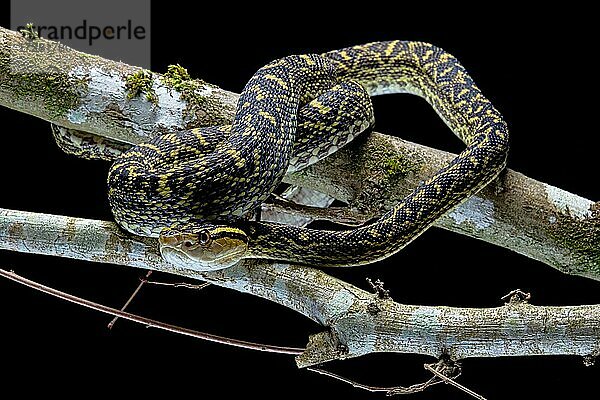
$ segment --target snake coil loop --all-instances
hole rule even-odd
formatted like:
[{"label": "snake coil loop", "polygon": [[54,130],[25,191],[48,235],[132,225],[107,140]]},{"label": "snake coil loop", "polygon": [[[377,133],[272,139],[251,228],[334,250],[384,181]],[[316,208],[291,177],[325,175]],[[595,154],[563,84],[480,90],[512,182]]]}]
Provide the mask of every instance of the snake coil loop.
[{"label": "snake coil loop", "polygon": [[[114,163],[109,175],[109,199],[117,223],[133,233],[160,238],[161,252],[166,259],[185,268],[211,270],[229,267],[244,258],[262,258],[321,266],[347,266],[371,263],[393,254],[415,238],[447,211],[464,201],[494,179],[504,169],[508,150],[508,130],[502,116],[482,94],[466,71],[453,56],[430,44],[418,42],[392,41],[371,43],[317,55],[290,56],[275,61],[260,69],[250,80],[241,94],[232,126],[210,127],[164,135],[127,151]],[[446,166],[420,185],[372,224],[345,231],[323,231],[264,222],[248,221],[241,217],[261,204],[280,182],[285,173],[304,168],[335,152],[373,124],[373,112],[369,97],[389,93],[410,93],[425,98],[467,147]]]}]

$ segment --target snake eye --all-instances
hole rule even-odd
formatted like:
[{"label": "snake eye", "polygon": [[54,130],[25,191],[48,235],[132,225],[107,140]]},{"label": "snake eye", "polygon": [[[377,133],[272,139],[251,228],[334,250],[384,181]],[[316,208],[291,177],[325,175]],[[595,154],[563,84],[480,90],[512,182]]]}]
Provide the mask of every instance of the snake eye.
[{"label": "snake eye", "polygon": [[208,230],[202,230],[198,235],[198,240],[201,245],[205,245],[209,244],[211,240],[211,236]]}]

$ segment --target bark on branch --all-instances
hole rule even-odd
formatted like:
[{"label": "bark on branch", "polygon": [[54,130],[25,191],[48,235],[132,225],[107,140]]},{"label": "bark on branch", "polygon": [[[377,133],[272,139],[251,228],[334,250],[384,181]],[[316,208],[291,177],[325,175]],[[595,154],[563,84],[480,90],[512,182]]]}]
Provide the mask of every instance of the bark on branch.
[{"label": "bark on branch", "polygon": [[201,81],[188,82],[180,76],[176,79],[165,79],[161,74],[154,74],[137,67],[80,52],[55,42],[42,39],[27,39],[20,34],[0,27],[0,105],[30,114],[65,127],[93,133],[127,143],[139,143],[147,140],[158,132],[183,130],[189,127],[225,124],[231,119],[237,99],[235,95]]}]

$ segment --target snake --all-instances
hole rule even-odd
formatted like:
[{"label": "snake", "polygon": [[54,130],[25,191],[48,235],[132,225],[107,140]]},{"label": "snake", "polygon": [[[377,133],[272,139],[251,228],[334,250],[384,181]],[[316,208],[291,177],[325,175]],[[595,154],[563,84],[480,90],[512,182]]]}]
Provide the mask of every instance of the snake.
[{"label": "snake", "polygon": [[[417,237],[448,211],[465,201],[495,179],[505,167],[509,146],[508,127],[501,114],[483,94],[457,59],[446,51],[429,43],[410,41],[386,41],[354,46],[324,53],[287,56],[274,61],[259,69],[248,82],[241,93],[232,124],[164,134],[127,151],[116,160],[108,173],[109,200],[116,222],[131,233],[159,238],[161,254],[165,260],[180,267],[202,271],[216,270],[232,266],[244,259],[257,258],[321,267],[355,266],[379,261],[397,252]],[[376,220],[365,225],[345,230],[322,230],[254,220],[247,218],[277,187],[286,173],[300,170],[334,153],[373,125],[371,96],[406,92],[425,99],[457,137],[464,142],[465,148],[446,165],[420,184]]]}]

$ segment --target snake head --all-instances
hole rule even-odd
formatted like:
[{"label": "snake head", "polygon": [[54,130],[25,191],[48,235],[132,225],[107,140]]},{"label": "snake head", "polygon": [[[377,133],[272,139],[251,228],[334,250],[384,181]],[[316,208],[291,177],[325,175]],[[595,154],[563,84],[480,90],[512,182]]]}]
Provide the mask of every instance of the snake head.
[{"label": "snake head", "polygon": [[171,230],[165,230],[159,237],[160,252],[165,260],[179,267],[201,271],[212,271],[227,268],[237,264],[247,254],[248,246],[248,238],[245,232],[240,229],[228,226],[206,223],[194,228],[187,228],[183,231]]}]

